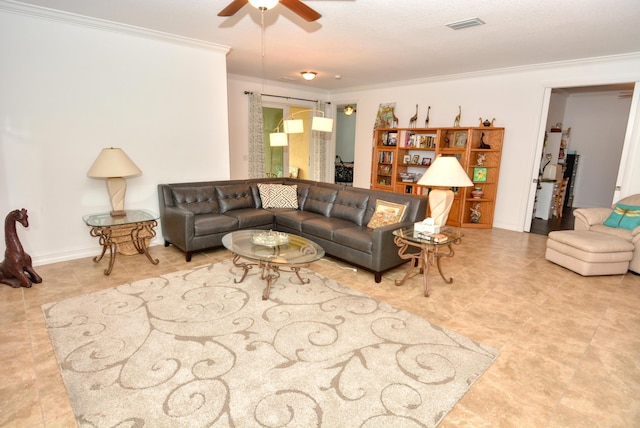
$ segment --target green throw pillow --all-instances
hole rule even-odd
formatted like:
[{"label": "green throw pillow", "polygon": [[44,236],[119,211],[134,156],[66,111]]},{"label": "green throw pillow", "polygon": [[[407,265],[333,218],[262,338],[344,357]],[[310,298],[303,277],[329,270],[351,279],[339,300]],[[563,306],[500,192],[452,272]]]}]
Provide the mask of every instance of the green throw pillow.
[{"label": "green throw pillow", "polygon": [[622,228],[632,230],[639,226],[640,226],[640,206],[634,206],[621,204],[617,204],[609,217],[604,223],[604,225],[615,228]]}]

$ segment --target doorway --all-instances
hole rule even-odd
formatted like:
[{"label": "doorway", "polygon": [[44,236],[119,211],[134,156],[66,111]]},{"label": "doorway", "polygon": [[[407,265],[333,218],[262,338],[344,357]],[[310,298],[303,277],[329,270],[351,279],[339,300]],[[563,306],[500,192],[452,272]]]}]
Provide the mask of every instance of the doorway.
[{"label": "doorway", "polygon": [[[625,135],[631,107],[634,83],[626,83],[583,87],[555,88],[551,90],[544,138],[545,142],[541,153],[536,195],[529,232],[547,235],[550,231],[573,229],[573,208],[607,206],[613,202],[625,140]],[[563,199],[558,192],[564,185],[566,190]],[[554,178],[550,166],[558,169],[558,175]]]},{"label": "doorway", "polygon": [[357,112],[357,104],[352,103],[350,104],[339,104],[336,108],[335,145],[335,159],[334,182],[340,184],[351,186],[353,185],[353,173],[355,165],[355,159],[354,155],[355,149],[355,135]]}]

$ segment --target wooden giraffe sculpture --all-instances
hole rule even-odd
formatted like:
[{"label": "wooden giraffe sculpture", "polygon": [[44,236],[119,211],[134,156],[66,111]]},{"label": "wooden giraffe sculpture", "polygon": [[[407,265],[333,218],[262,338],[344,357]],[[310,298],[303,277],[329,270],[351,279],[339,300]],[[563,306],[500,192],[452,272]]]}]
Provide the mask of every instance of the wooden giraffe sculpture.
[{"label": "wooden giraffe sculpture", "polygon": [[459,112],[457,116],[455,118],[453,127],[458,127],[460,126],[461,114],[461,106],[459,106]]},{"label": "wooden giraffe sculpture", "polygon": [[418,104],[416,104],[416,113],[410,118],[409,125],[410,129],[412,127],[416,127],[417,117],[418,119]]},{"label": "wooden giraffe sculpture", "polygon": [[20,223],[25,228],[29,226],[28,219],[27,210],[23,208],[24,209],[11,211],[6,217],[5,222],[5,240],[6,244],[5,259],[0,265],[0,282],[9,285],[14,288],[23,287],[31,288],[32,283],[42,283],[42,278],[35,271],[32,266],[32,262],[31,258],[24,250],[17,235],[16,226],[16,222]]},{"label": "wooden giraffe sculpture", "polygon": [[425,124],[425,128],[428,128],[429,123],[430,119],[429,117],[430,113],[430,106],[428,106],[427,115],[426,114]]}]

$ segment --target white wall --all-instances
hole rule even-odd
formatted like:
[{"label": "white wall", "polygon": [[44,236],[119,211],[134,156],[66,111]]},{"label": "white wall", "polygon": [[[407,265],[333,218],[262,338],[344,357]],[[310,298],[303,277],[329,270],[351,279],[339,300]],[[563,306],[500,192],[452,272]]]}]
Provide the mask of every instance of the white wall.
[{"label": "white wall", "polygon": [[[0,10],[0,166],[0,212],[3,216],[15,208],[27,208],[30,216],[30,228],[18,227],[18,233],[26,250],[38,264],[98,254],[98,240],[89,236],[89,228],[81,221],[84,214],[108,211],[110,206],[104,181],[88,178],[85,174],[103,147],[122,147],[143,172],[141,176],[129,179],[125,207],[142,208],[158,212],[157,183],[209,179],[229,178],[226,88],[226,48],[218,45],[195,44],[178,38],[32,8],[16,11]],[[0,236],[4,243],[4,229]]]},{"label": "white wall", "polygon": [[618,97],[619,92],[611,92],[576,94],[569,96],[566,105],[564,128],[571,128],[570,139],[568,143],[570,150],[576,150],[580,157],[574,190],[574,207],[599,207],[611,205],[616,183],[631,102],[630,98],[622,99]]},{"label": "white wall", "polygon": [[[496,118],[495,125],[506,129],[495,216],[494,227],[520,231],[525,230],[527,212],[531,213],[535,185],[532,180],[537,174],[548,110],[544,101],[546,88],[579,86],[640,81],[640,54],[629,55],[526,67],[397,83],[330,93],[332,103],[355,102],[358,106],[356,134],[354,186],[369,188],[371,157],[371,136],[379,103],[395,102],[401,128],[407,126],[410,118],[415,112],[415,103],[419,104],[418,124],[424,124],[427,106],[431,106],[430,127],[452,126],[459,106],[462,106],[462,126],[477,126],[479,118]],[[237,83],[239,78],[235,76],[229,80],[229,96],[230,112],[235,106],[238,120],[246,119],[246,103],[240,89],[246,87]],[[230,134],[236,151],[241,152],[246,145],[246,123],[230,123]],[[640,150],[634,150],[628,176],[637,176],[640,166],[636,159],[640,158]],[[640,182],[626,179],[623,194],[640,193]],[[278,94],[305,97],[297,88],[281,87]],[[244,166],[240,158],[232,159],[232,168],[241,177]],[[640,146],[640,133],[633,132],[632,146]],[[637,121],[634,130],[640,125]]]}]

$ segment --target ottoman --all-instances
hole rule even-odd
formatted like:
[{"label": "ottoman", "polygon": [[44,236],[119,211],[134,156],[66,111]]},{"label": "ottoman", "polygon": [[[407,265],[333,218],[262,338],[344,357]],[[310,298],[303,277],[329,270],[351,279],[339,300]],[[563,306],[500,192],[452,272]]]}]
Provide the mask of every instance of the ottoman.
[{"label": "ottoman", "polygon": [[545,258],[550,261],[584,276],[625,274],[628,270],[630,261],[633,255],[634,245],[624,239],[604,233],[584,230],[568,230],[564,231],[554,231],[549,233],[546,243],[546,249]]}]

